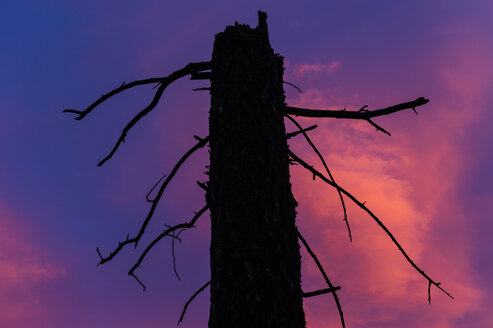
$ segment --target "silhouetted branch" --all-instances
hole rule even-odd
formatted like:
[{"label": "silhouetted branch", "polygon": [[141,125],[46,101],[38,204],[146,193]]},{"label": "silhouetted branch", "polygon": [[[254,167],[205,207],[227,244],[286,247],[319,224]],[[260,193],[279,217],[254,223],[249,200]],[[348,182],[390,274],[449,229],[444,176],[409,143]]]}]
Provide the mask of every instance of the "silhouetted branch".
[{"label": "silhouetted branch", "polygon": [[302,90],[298,87],[292,83],[285,81],[282,82],[284,83],[291,86],[296,89],[299,93],[303,94]]},{"label": "silhouetted branch", "polygon": [[287,140],[288,139],[289,139],[303,133],[314,129],[317,128],[317,125],[311,125],[313,126],[296,131],[288,133],[285,135]]},{"label": "silhouetted branch", "polygon": [[121,143],[125,142],[125,137],[132,127],[143,117],[155,108],[159,101],[166,87],[178,79],[187,75],[206,70],[211,68],[211,62],[199,62],[197,63],[190,63],[183,68],[173,73],[166,77],[135,81],[128,84],[123,84],[118,88],[113,90],[107,94],[103,95],[87,108],[83,111],[67,109],[62,112],[67,112],[79,114],[80,115],[74,119],[80,120],[84,117],[100,104],[109,98],[127,89],[140,85],[152,83],[158,83],[159,87],[156,92],[150,104],[138,113],[124,128],[121,134],[110,153],[101,161],[96,165],[101,166],[114,155]]},{"label": "silhouetted branch", "polygon": [[428,301],[430,305],[431,303],[431,283],[429,280],[428,285]]},{"label": "silhouetted branch", "polygon": [[420,97],[415,100],[380,109],[370,111],[366,110],[351,111],[343,110],[320,110],[300,108],[289,106],[285,106],[285,113],[297,116],[310,117],[328,117],[333,118],[356,119],[362,119],[367,120],[374,117],[390,114],[399,111],[407,109],[414,109],[429,102],[429,100],[422,97]]},{"label": "silhouetted branch", "polygon": [[140,119],[146,115],[156,107],[167,85],[162,83],[157,90],[154,97],[149,105],[139,112],[124,128],[117,141],[109,154],[98,163],[97,166],[101,166],[112,157],[117,150],[121,144],[125,142],[125,138],[127,134],[130,130]]},{"label": "silhouetted branch", "polygon": [[202,292],[205,288],[211,284],[211,281],[209,281],[205,284],[195,292],[192,296],[186,303],[184,307],[178,322],[178,326],[182,321],[183,319],[187,309],[189,305],[198,294]]},{"label": "silhouetted branch", "polygon": [[66,109],[62,111],[64,112],[77,114],[79,115],[73,119],[77,120],[81,120],[95,108],[106,100],[119,93],[128,89],[141,85],[159,83],[156,85],[160,85],[161,81],[166,77],[160,77],[156,78],[152,78],[141,80],[137,80],[127,84],[124,83],[119,87],[113,90],[106,94],[101,95],[101,97],[94,102],[88,107],[84,110]]},{"label": "silhouetted branch", "polygon": [[157,83],[157,86],[161,84],[169,84],[175,80],[182,77],[192,73],[210,69],[211,67],[211,62],[199,62],[195,63],[190,63],[183,68],[175,72],[170,75],[165,77],[151,78],[143,80],[137,80],[127,84],[124,83],[119,87],[113,90],[108,93],[103,95],[84,110],[81,111],[72,109],[66,109],[62,112],[66,112],[78,114],[79,116],[74,118],[77,120],[81,120],[95,108],[106,100],[117,94],[121,92],[139,85],[152,84]]},{"label": "silhouetted branch", "polygon": [[172,250],[173,269],[176,276],[178,280],[182,280],[181,279],[177,271],[176,266],[175,245],[175,239],[178,239],[181,243],[181,239],[178,237],[181,231],[185,230],[183,229],[182,228],[175,236],[175,231],[172,232],[172,246],[171,250]]},{"label": "silhouetted branch", "polygon": [[146,194],[146,199],[147,201],[152,203],[155,200],[151,200],[149,197],[150,195],[157,186],[166,176],[165,174],[164,176],[159,179],[153,186],[149,191],[147,195]]},{"label": "silhouetted branch", "polygon": [[[175,236],[170,234],[175,232],[176,230],[185,229],[189,229],[193,227],[195,223],[198,219],[210,206],[206,205],[201,209],[199,210],[189,222],[182,223],[172,226],[168,228],[164,231],[150,243],[142,253],[138,260],[132,267],[129,271],[128,274],[136,278],[134,272],[141,264],[145,257],[148,253],[160,240],[166,236],[172,236],[174,240]],[[137,279],[142,286],[143,284]],[[145,285],[144,288],[145,290]]]},{"label": "silhouetted branch", "polygon": [[332,289],[331,293],[332,293],[338,310],[341,321],[342,327],[345,328],[345,323],[342,308],[334,286],[329,279],[317,257],[299,231],[298,229],[297,232],[298,237],[301,241],[305,247],[307,251],[313,259],[315,262],[325,281],[329,287],[329,289]]},{"label": "silhouetted branch", "polygon": [[129,274],[142,286],[144,292],[146,291],[146,287],[136,275],[132,273],[133,274]]},{"label": "silhouetted branch", "polygon": [[196,181],[197,185],[202,189],[207,192],[208,191],[208,187],[207,183],[202,182],[198,181]]},{"label": "silhouetted branch", "polygon": [[162,196],[166,188],[169,183],[173,178],[181,166],[188,158],[192,154],[197,150],[205,146],[209,140],[209,137],[207,137],[202,139],[195,145],[185,153],[175,165],[171,172],[167,177],[159,189],[157,194],[155,198],[151,200],[147,196],[146,199],[152,204],[149,211],[139,232],[136,237],[130,238],[128,234],[125,241],[119,243],[117,248],[106,257],[103,257],[98,249],[97,249],[100,259],[99,264],[103,264],[113,259],[121,250],[125,245],[133,243],[135,247],[136,247],[154,213],[158,203]]},{"label": "silhouetted branch", "polygon": [[341,289],[341,287],[339,286],[337,286],[333,288],[327,288],[314,291],[310,292],[304,292],[302,295],[303,298],[306,298],[320,295],[329,293],[333,293],[336,291]]},{"label": "silhouetted branch", "polygon": [[[357,205],[370,215],[370,216],[384,231],[390,238],[402,254],[415,270],[428,280],[429,284],[433,284],[434,285],[448,296],[453,299],[453,296],[441,287],[440,288],[440,283],[433,280],[421,269],[420,269],[408,255],[403,248],[392,234],[379,218],[368,209],[365,205],[366,204],[359,201],[351,194],[343,188],[333,182],[308,164],[288,149],[288,153],[290,157],[312,173],[312,174],[317,176],[325,182],[340,191],[349,198]],[[431,297],[429,293],[430,301],[431,303]]]},{"label": "silhouetted branch", "polygon": [[365,120],[372,125],[372,126],[376,128],[377,131],[380,131],[390,136],[391,136],[391,133],[386,130],[380,126],[378,125],[370,119]]},{"label": "silhouetted branch", "polygon": [[[303,135],[307,141],[319,158],[331,180],[335,183],[335,180],[330,171],[323,157],[319,151],[308,136],[301,126],[295,119],[288,115],[284,116],[289,119],[292,123],[296,125],[296,126]],[[347,213],[345,203],[341,192],[339,190],[338,192],[339,196],[343,210],[344,216],[343,220],[345,221],[347,228],[350,240],[352,243],[352,237],[350,228],[347,217]]]},{"label": "silhouetted branch", "polygon": [[407,102],[384,108],[370,111],[365,109],[367,105],[363,106],[359,111],[347,111],[346,109],[340,110],[318,110],[286,106],[285,108],[286,114],[291,114],[296,116],[311,117],[325,117],[351,119],[360,119],[365,120],[379,131],[380,131],[390,136],[391,134],[386,130],[371,120],[371,118],[379,116],[386,115],[399,111],[407,109],[411,109],[416,113],[416,107],[423,105],[429,102],[427,98],[420,97],[413,101]]}]

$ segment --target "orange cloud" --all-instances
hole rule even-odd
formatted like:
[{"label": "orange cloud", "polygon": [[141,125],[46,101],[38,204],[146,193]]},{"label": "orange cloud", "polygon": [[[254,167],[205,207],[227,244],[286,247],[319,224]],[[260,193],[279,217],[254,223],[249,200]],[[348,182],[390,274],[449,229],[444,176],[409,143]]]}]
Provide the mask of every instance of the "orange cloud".
[{"label": "orange cloud", "polygon": [[[352,327],[393,326],[411,327],[415,326],[454,327],[455,321],[485,310],[482,300],[485,296],[474,279],[476,275],[470,261],[472,239],[467,233],[468,218],[460,203],[460,179],[468,165],[467,153],[459,139],[465,137],[464,131],[480,118],[482,97],[487,93],[482,85],[491,85],[491,75],[483,69],[489,58],[477,53],[477,49],[468,51],[461,48],[451,62],[442,62],[438,73],[446,91],[453,95],[454,104],[439,100],[429,104],[431,114],[416,118],[399,128],[399,134],[388,137],[376,132],[365,122],[334,120],[316,120],[319,128],[310,134],[332,170],[337,182],[366,204],[387,226],[418,265],[435,280],[443,282],[443,287],[457,297],[453,302],[436,289],[432,288],[433,306],[427,304],[427,281],[410,266],[385,234],[372,220],[356,206],[348,204],[348,211],[354,242],[349,243],[337,194],[321,181],[311,181],[311,175],[298,166],[292,167],[293,189],[299,204],[298,225],[319,256],[334,284],[343,286],[340,295],[346,316]],[[306,301],[307,327],[338,327],[337,313],[330,297]],[[346,101],[353,109],[362,105],[335,98],[324,91],[313,89],[288,100],[289,105],[314,108],[332,108],[326,104],[340,104]],[[316,268],[306,255],[303,264],[304,287],[324,287]],[[322,172],[321,164],[300,137],[290,142],[292,149]],[[314,119],[298,119],[306,126],[314,124]],[[397,121],[386,120],[397,126]]]}]

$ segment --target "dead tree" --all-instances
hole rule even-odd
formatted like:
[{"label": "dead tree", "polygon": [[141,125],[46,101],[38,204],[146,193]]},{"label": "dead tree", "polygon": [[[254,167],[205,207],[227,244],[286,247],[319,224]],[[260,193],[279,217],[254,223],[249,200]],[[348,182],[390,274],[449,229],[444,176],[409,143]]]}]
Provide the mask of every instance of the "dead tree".
[{"label": "dead tree", "polygon": [[[306,133],[317,126],[303,129],[292,116],[365,120],[379,131],[391,135],[387,130],[373,122],[373,118],[424,105],[429,101],[421,97],[416,100],[380,109],[370,110],[365,106],[358,110],[315,110],[286,106],[283,85],[283,58],[272,50],[269,40],[265,13],[259,12],[259,22],[256,28],[238,24],[227,27],[225,31],[216,35],[211,62],[191,63],[168,76],[135,81],[121,86],[102,96],[84,110],[63,110],[78,115],[75,119],[81,120],[105,100],[126,90],[141,85],[154,85],[157,89],[151,102],[126,125],[112,150],[98,165],[102,165],[112,157],[132,127],[142,118],[155,108],[167,86],[179,78],[190,75],[191,79],[211,81],[210,87],[195,90],[210,90],[211,102],[209,123],[210,135],[204,138],[196,137],[197,144],[186,152],[167,176],[160,179],[146,196],[150,208],[138,233],[119,242],[116,248],[105,257],[97,248],[101,264],[111,261],[127,244],[137,247],[169,183],[183,163],[197,150],[209,144],[210,150],[209,182],[198,184],[205,192],[205,204],[190,221],[168,227],[143,250],[138,260],[127,273],[145,287],[135,272],[151,249],[166,236],[176,240],[184,230],[192,228],[198,219],[209,209],[211,219],[211,243],[210,254],[211,278],[187,302],[180,317],[181,321],[189,304],[201,291],[210,286],[210,307],[209,328],[233,327],[305,327],[303,298],[332,292],[338,309],[342,326],[346,327],[337,292],[341,288],[332,284],[317,257],[296,227],[295,221],[297,204],[292,194],[289,178],[289,165],[296,163],[307,169],[313,177],[317,177],[338,191],[350,240],[351,236],[346,214],[345,200],[349,199],[366,212],[384,231],[415,270],[428,281],[428,299],[431,303],[430,290],[432,284],[451,297],[441,286],[417,266],[378,217],[347,191],[336,183],[325,161]],[[315,291],[302,291],[300,269],[301,261],[298,239],[303,244],[321,272],[327,286]],[[325,174],[318,171],[289,149],[287,139],[302,134],[324,166]],[[289,133],[285,132],[284,118],[290,120],[299,130]],[[149,197],[157,188],[156,197]]]}]

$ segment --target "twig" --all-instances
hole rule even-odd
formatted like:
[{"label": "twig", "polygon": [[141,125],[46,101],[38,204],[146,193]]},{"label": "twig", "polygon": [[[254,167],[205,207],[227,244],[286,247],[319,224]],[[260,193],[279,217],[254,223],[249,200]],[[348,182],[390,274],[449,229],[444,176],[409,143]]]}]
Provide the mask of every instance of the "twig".
[{"label": "twig", "polygon": [[[298,229],[297,232],[298,237],[301,241],[305,247],[307,251],[313,259],[315,262],[325,281],[329,287],[329,289],[333,289],[336,288],[334,286],[329,279],[317,257],[299,231]],[[344,317],[341,304],[337,295],[336,290],[333,290],[332,293],[338,310],[341,322],[343,328],[345,328],[345,324]]]},{"label": "twig", "polygon": [[[172,250],[173,268],[174,272],[178,280],[182,280],[181,279],[177,271],[176,266],[175,248],[174,246],[175,244],[175,238],[178,238],[178,235],[175,235],[175,231],[173,231],[172,234]],[[182,229],[181,231],[183,231]]]},{"label": "twig", "polygon": [[430,305],[431,303],[431,283],[429,280],[428,285],[428,301]]},{"label": "twig", "polygon": [[372,125],[372,126],[376,128],[377,131],[380,131],[390,136],[391,136],[391,133],[386,130],[380,126],[378,125],[370,119],[365,120]]},{"label": "twig", "polygon": [[151,200],[149,197],[150,195],[157,186],[166,176],[165,174],[164,176],[159,179],[153,186],[149,191],[147,195],[146,194],[146,199],[147,201],[152,203],[155,200]]},{"label": "twig", "polygon": [[[288,115],[285,115],[299,130],[303,135],[307,141],[319,158],[323,165],[331,180],[335,183],[335,180],[330,171],[323,157],[319,151],[308,136],[303,130],[301,126],[295,119]],[[347,217],[347,212],[344,200],[341,192],[339,190],[338,192],[339,196],[343,210],[344,216],[343,220],[345,221],[347,228],[350,241],[351,243],[352,241],[352,237],[350,228]],[[314,174],[313,179],[315,179],[315,175]]]},{"label": "twig", "polygon": [[207,287],[211,284],[211,281],[209,281],[196,291],[186,303],[184,307],[178,322],[178,326],[182,321],[183,319],[187,309],[189,305],[198,294],[199,294]]},{"label": "twig", "polygon": [[184,229],[189,229],[193,227],[195,223],[198,219],[210,206],[206,205],[199,210],[189,222],[181,223],[170,227],[164,231],[151,242],[142,253],[138,260],[132,267],[129,271],[128,274],[133,276],[135,271],[141,264],[145,257],[152,248],[164,237],[169,235],[177,230]]},{"label": "twig", "polygon": [[306,292],[302,293],[302,297],[304,298],[316,296],[329,293],[333,293],[336,291],[341,289],[340,285],[332,288],[327,288],[314,291],[310,292]]},{"label": "twig", "polygon": [[299,93],[303,94],[302,90],[298,87],[292,83],[285,81],[282,82],[291,86],[296,89]]},{"label": "twig", "polygon": [[132,273],[133,274],[129,274],[142,286],[144,292],[146,291],[146,287],[136,275]]},{"label": "twig", "polygon": [[79,116],[75,118],[79,120],[83,118],[97,106],[107,99],[129,88],[139,85],[158,82],[159,86],[150,104],[138,113],[124,128],[121,134],[110,153],[96,165],[101,166],[113,156],[121,144],[125,142],[125,138],[127,134],[137,122],[156,107],[166,87],[178,79],[187,75],[199,72],[211,68],[211,62],[200,62],[198,63],[190,63],[183,68],[171,74],[167,77],[136,81],[126,85],[124,84],[118,88],[102,96],[85,110],[84,111],[80,111],[69,109],[64,110],[64,112],[77,113]]},{"label": "twig", "polygon": [[296,131],[288,133],[285,135],[287,140],[298,135],[304,132],[306,132],[314,129],[317,128],[317,125],[311,125],[313,126]]},{"label": "twig", "polygon": [[338,185],[327,178],[296,155],[292,151],[288,149],[288,153],[292,159],[300,164],[305,168],[328,184],[340,191],[349,198],[357,205],[370,215],[370,216],[382,229],[386,233],[402,254],[415,270],[428,280],[429,283],[434,285],[448,296],[453,299],[454,299],[452,295],[441,287],[440,288],[440,283],[433,280],[421,269],[420,269],[408,255],[403,248],[389,230],[378,217],[365,206],[365,204],[359,201],[351,194],[343,188]]},{"label": "twig", "polygon": [[208,192],[209,187],[208,187],[207,183],[202,182],[198,181],[196,181],[197,185],[202,189],[207,192]]},{"label": "twig", "polygon": [[202,139],[195,145],[185,153],[175,165],[171,172],[167,177],[159,189],[157,194],[155,198],[151,201],[151,207],[143,223],[139,232],[135,237],[131,238],[130,239],[128,235],[126,240],[122,242],[119,242],[118,247],[106,257],[102,256],[98,248],[98,252],[100,259],[99,264],[103,264],[113,259],[122,249],[125,245],[129,244],[134,243],[134,247],[136,248],[139,241],[144,233],[144,232],[156,209],[157,205],[170,181],[171,181],[181,166],[188,158],[192,154],[197,150],[205,146],[209,140],[209,137],[205,137],[207,138]]}]

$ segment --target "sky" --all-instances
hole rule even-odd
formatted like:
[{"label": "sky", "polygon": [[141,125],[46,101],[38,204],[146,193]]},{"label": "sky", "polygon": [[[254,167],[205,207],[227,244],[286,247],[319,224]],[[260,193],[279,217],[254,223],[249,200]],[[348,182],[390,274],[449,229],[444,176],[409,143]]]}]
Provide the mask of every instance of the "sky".
[{"label": "sky", "polygon": [[[193,155],[169,186],[138,249],[128,248],[112,261],[99,267],[96,246],[106,255],[128,234],[135,235],[150,205],[144,199],[148,191],[195,142],[193,135],[204,137],[208,134],[209,93],[191,89],[208,86],[205,81],[179,80],[167,89],[158,107],[134,128],[113,158],[100,168],[95,165],[109,152],[125,124],[152,99],[153,90],[146,86],[117,95],[80,122],[61,110],[68,108],[81,109],[125,81],[165,76],[191,62],[210,60],[215,35],[236,22],[257,25],[257,10],[267,11],[271,45],[285,59],[285,79],[303,89],[303,95],[285,84],[288,105],[320,109],[376,109],[426,96],[431,102],[417,109],[418,115],[408,110],[374,120],[393,134],[389,137],[362,121],[299,118],[301,125],[319,125],[310,135],[327,162],[337,182],[366,204],[388,227],[419,266],[456,298],[452,300],[435,288],[431,288],[432,304],[427,303],[427,281],[410,266],[382,230],[361,209],[347,201],[353,242],[349,241],[337,193],[297,165],[291,167],[291,180],[298,205],[297,225],[320,259],[334,284],[342,287],[339,294],[348,327],[493,327],[493,260],[493,232],[492,129],[493,77],[492,2],[488,0],[379,1],[144,1],[1,0],[0,11],[0,326],[8,328],[89,327],[175,327],[185,301],[209,279],[210,224],[208,214],[200,218],[195,229],[183,233],[175,246],[178,280],[173,271],[171,240],[162,240],[136,272],[148,288],[145,292],[127,273],[147,244],[167,226],[189,220],[204,204],[204,194],[195,181],[206,181],[207,149]],[[308,328],[340,327],[336,307],[330,294],[305,300],[304,306]],[[208,289],[191,304],[181,328],[207,326]],[[302,286],[306,291],[325,287],[310,257],[302,251]],[[301,137],[289,141],[291,149],[319,169],[316,157]],[[288,132],[296,129],[286,121]]]}]

